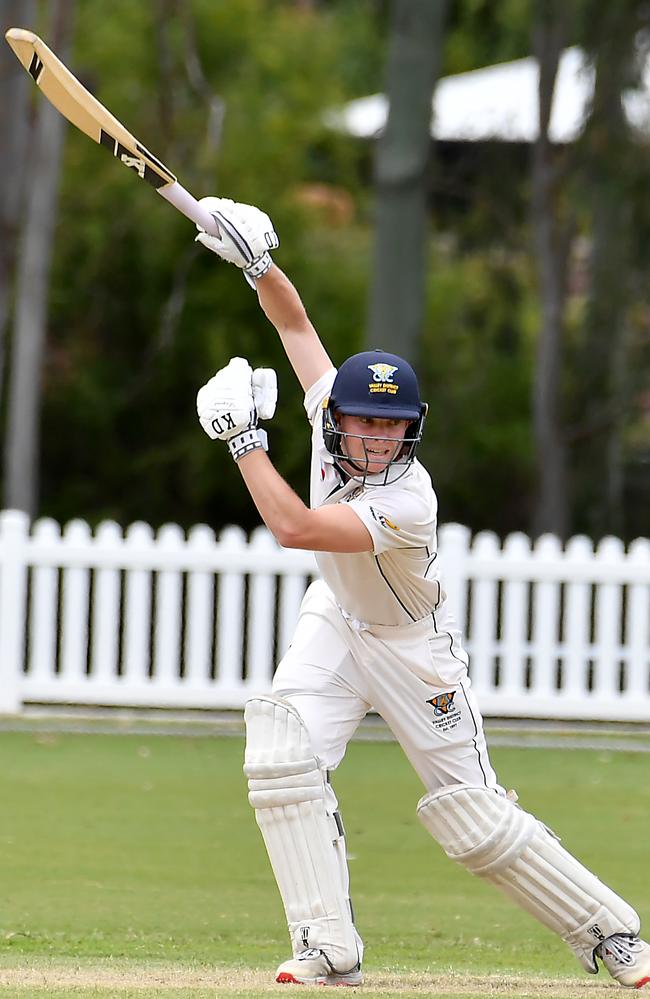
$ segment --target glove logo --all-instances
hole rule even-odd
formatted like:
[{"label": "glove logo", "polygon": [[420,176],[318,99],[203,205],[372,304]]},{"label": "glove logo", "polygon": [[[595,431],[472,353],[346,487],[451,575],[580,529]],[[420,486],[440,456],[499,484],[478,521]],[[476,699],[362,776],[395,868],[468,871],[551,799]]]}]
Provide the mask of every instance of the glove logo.
[{"label": "glove logo", "polygon": [[217,434],[222,434],[227,431],[235,429],[236,425],[231,413],[230,412],[226,412],[217,417],[212,420],[212,424],[213,428]]}]

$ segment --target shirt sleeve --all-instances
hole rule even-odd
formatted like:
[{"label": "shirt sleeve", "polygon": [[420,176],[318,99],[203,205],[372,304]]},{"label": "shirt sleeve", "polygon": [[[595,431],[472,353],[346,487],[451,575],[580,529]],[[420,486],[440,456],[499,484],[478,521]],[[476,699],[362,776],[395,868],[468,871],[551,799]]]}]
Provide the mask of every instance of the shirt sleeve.
[{"label": "shirt sleeve", "polygon": [[324,400],[328,398],[333,385],[337,370],[333,367],[319,378],[307,391],[304,398],[304,407],[306,411],[309,422],[313,425],[319,414],[322,408]]},{"label": "shirt sleeve", "polygon": [[406,548],[422,548],[434,543],[436,526],[437,504],[435,493],[431,490],[424,494],[417,494],[406,490],[384,487],[350,500],[348,505],[353,508],[368,530],[373,540],[373,553],[378,554],[391,549]]}]

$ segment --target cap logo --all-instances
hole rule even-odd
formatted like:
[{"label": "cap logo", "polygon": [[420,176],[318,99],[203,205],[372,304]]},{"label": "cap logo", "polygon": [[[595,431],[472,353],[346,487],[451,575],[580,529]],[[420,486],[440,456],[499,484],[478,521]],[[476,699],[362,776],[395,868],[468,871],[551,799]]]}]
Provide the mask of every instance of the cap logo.
[{"label": "cap logo", "polygon": [[368,365],[369,370],[373,371],[373,381],[381,383],[392,383],[394,373],[399,369],[395,366],[382,362]]},{"label": "cap logo", "polygon": [[399,386],[393,382],[393,376],[399,367],[382,362],[368,365],[368,369],[372,372],[373,381],[369,385],[369,391],[372,393],[387,393],[393,395],[397,393]]}]

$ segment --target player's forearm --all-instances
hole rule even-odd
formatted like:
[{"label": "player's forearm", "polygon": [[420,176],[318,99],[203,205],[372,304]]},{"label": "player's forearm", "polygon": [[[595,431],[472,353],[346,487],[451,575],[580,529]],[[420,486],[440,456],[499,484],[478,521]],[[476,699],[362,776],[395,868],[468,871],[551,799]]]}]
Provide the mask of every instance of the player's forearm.
[{"label": "player's forearm", "polygon": [[295,333],[302,331],[313,333],[313,328],[301,299],[296,289],[290,280],[278,266],[274,264],[266,274],[257,280],[256,286],[260,304],[267,317],[281,335],[288,331]]},{"label": "player's forearm", "polygon": [[279,543],[285,547],[302,547],[297,541],[302,533],[303,527],[310,513],[309,509],[277,471],[264,451],[259,449],[247,455],[238,462],[238,466],[250,494],[264,522]]},{"label": "player's forearm", "polygon": [[256,286],[261,306],[269,319],[277,330],[288,358],[305,392],[326,372],[332,367],[332,363],[316,331],[310,321],[300,298],[292,283],[277,266],[273,265],[265,275],[257,280]]}]

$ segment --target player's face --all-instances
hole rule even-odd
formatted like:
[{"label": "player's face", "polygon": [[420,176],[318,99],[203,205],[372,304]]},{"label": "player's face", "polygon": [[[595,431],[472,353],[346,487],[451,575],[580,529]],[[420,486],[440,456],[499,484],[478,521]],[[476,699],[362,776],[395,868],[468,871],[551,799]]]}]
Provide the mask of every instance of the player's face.
[{"label": "player's face", "polygon": [[402,448],[409,421],[401,419],[388,419],[338,414],[338,426],[345,435],[341,440],[341,450],[347,455],[354,466],[362,468],[370,475],[378,474],[384,472],[388,464],[397,457]]}]

